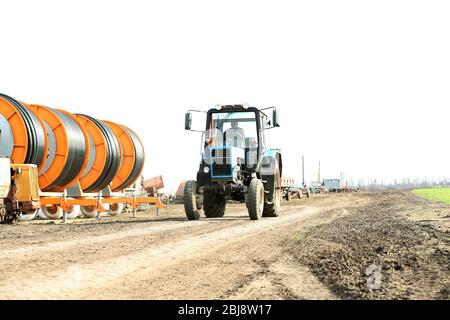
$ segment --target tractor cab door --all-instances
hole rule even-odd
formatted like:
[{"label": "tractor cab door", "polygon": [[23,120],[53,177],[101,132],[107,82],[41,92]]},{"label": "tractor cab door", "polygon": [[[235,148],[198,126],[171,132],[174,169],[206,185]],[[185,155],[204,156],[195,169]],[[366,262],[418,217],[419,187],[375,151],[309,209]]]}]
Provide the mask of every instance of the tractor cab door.
[{"label": "tractor cab door", "polygon": [[[259,126],[260,130],[259,134],[260,148],[261,153],[264,153],[265,150],[271,149],[270,135],[267,135],[267,130],[275,128],[280,126],[279,121],[279,114],[273,106],[269,108],[265,109],[259,111],[259,118],[260,122]],[[266,110],[272,110],[269,112]]]}]

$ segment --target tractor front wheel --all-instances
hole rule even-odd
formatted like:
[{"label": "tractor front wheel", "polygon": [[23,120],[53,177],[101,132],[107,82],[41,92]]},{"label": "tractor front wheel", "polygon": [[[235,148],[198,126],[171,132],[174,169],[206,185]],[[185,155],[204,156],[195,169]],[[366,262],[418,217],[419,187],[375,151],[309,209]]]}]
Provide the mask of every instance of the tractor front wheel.
[{"label": "tractor front wheel", "polygon": [[184,190],[184,203],[185,213],[189,221],[190,220],[199,220],[200,218],[200,210],[196,195],[197,193],[197,182],[191,180],[186,182]]},{"label": "tractor front wheel", "polygon": [[251,220],[257,220],[261,218],[264,208],[264,187],[263,182],[259,179],[253,178],[250,183],[248,194],[247,205],[249,216]]}]

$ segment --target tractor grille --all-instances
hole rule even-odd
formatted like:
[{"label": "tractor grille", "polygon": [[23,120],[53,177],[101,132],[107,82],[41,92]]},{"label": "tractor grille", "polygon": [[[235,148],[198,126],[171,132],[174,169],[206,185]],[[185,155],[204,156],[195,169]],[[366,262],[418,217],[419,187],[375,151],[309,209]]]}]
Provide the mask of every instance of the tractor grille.
[{"label": "tractor grille", "polygon": [[212,163],[211,168],[212,172],[211,177],[232,177],[232,170],[230,149],[226,148],[220,149],[219,148],[211,150],[211,157]]},{"label": "tractor grille", "polygon": [[212,176],[214,177],[225,176],[227,177],[232,176],[232,169],[230,164],[224,164],[220,163],[220,164],[213,163],[212,168]]}]

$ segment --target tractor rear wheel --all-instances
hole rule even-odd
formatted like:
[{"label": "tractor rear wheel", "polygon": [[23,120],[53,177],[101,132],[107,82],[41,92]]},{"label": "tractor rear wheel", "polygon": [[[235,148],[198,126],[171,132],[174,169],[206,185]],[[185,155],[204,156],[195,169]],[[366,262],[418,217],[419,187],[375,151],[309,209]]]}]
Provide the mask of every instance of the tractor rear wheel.
[{"label": "tractor rear wheel", "polygon": [[[279,214],[279,209],[281,205],[282,194],[281,183],[281,179],[280,170],[278,164],[276,164],[274,179],[273,190],[271,190],[273,193],[271,199],[266,199],[264,203],[264,206],[263,217],[277,217]],[[289,197],[289,190],[288,193],[287,197]]]},{"label": "tractor rear wheel", "polygon": [[221,192],[219,184],[208,184],[204,189],[204,199],[203,204],[205,216],[208,218],[215,218],[224,216],[226,203],[225,195]]},{"label": "tractor rear wheel", "polygon": [[184,190],[184,195],[183,199],[184,203],[185,213],[189,221],[190,220],[199,220],[200,216],[200,214],[199,210],[200,210],[196,195],[197,193],[197,182],[192,180],[190,180],[186,182]]},{"label": "tractor rear wheel", "polygon": [[250,219],[253,220],[257,220],[261,218],[264,208],[264,186],[261,180],[256,178],[253,178],[250,183],[248,192],[247,207]]}]

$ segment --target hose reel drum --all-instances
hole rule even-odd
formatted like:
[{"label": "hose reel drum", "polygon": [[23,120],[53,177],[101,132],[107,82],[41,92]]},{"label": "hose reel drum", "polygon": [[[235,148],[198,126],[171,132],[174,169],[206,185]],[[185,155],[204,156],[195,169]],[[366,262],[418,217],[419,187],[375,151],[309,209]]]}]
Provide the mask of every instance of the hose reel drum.
[{"label": "hose reel drum", "polygon": [[72,114],[66,111],[33,104],[29,105],[0,93],[0,156],[9,157],[12,163],[37,165],[39,177],[39,186],[42,191],[61,192],[78,182],[83,192],[98,192],[108,187],[115,192],[122,191],[134,183],[142,172],[145,156],[142,144],[136,133],[127,127],[113,122],[99,120],[85,114]]}]

